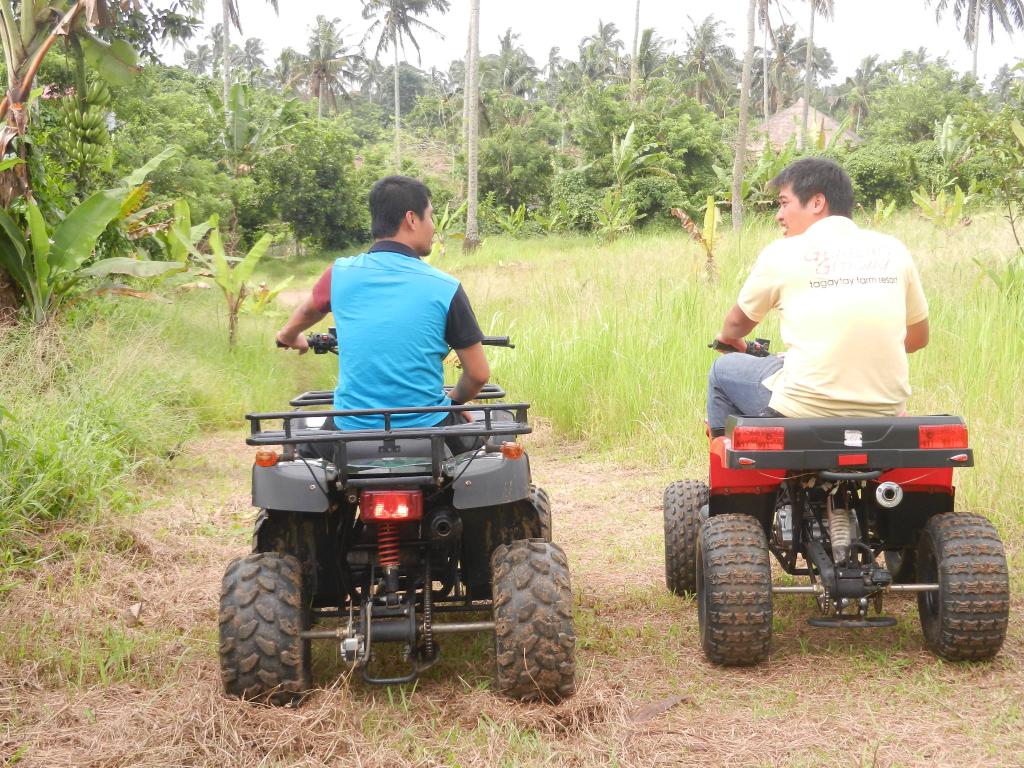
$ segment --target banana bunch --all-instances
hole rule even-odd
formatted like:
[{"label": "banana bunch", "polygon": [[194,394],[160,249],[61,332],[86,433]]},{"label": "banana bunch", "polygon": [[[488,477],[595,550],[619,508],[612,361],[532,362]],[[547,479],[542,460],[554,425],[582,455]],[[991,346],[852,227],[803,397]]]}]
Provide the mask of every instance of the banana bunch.
[{"label": "banana bunch", "polygon": [[80,166],[93,165],[102,159],[109,137],[106,119],[107,108],[111,100],[111,94],[105,83],[97,81],[88,86],[84,106],[75,95],[63,96],[59,103],[62,126],[61,144],[64,151],[73,164]]}]

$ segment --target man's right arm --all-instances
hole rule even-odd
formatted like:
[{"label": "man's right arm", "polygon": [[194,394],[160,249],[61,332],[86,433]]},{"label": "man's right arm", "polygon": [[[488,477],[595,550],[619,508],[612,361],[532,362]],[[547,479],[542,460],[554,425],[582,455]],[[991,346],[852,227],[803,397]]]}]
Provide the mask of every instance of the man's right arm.
[{"label": "man's right arm", "polygon": [[276,336],[277,342],[286,347],[298,350],[300,354],[304,354],[308,349],[308,343],[303,332],[322,320],[330,310],[330,291],[332,268],[329,267],[322,275],[313,289],[309,298],[295,310],[287,322],[278,332]]}]

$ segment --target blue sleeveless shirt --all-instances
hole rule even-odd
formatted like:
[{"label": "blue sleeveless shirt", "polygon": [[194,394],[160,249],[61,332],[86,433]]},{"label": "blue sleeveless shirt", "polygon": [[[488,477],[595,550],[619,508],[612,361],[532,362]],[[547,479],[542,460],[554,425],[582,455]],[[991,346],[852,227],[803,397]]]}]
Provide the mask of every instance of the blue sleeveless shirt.
[{"label": "blue sleeveless shirt", "polygon": [[[449,349],[445,336],[448,311],[459,285],[458,280],[413,257],[386,250],[372,250],[366,254],[336,260],[331,277],[331,309],[337,330],[339,366],[338,384],[333,400],[337,410],[409,407],[446,406],[452,403],[443,392],[444,377],[442,363]],[[448,413],[395,415],[390,422],[394,428],[435,426],[446,418]],[[383,416],[336,417],[337,426],[342,430],[383,429]]]}]

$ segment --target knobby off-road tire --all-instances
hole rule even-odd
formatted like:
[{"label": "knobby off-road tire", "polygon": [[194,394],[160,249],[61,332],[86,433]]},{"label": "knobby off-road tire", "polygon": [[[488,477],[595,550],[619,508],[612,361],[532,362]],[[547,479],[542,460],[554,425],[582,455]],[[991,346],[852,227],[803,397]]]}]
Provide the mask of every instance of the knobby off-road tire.
[{"label": "knobby off-road tire", "polygon": [[697,542],[700,525],[700,510],[709,501],[709,492],[707,484],[701,481],[685,480],[672,483],[665,489],[663,500],[665,547],[665,566],[666,584],[669,590],[678,595],[696,592]]},{"label": "knobby off-road tire", "polygon": [[558,701],[575,693],[575,635],[572,612],[572,596],[567,560],[560,546],[538,539],[528,539],[500,546],[492,553],[491,562],[495,629],[496,687],[501,694],[523,701],[537,700]]},{"label": "knobby off-road tire", "polygon": [[1003,545],[995,528],[985,517],[973,514],[946,513],[931,517],[922,533],[917,552],[917,579],[923,583],[939,583],[939,591],[918,593],[919,615],[926,644],[939,657],[953,661],[990,659],[998,653],[1005,639],[1009,609],[1009,578]]},{"label": "knobby off-road tire", "polygon": [[530,501],[537,513],[538,519],[540,523],[540,538],[548,542],[552,542],[552,522],[550,500],[546,492],[541,488],[532,484],[530,486]]},{"label": "knobby off-road tire", "polygon": [[701,525],[697,546],[698,550],[697,593],[700,635],[705,656],[713,663],[732,666],[753,665],[765,660],[769,655],[772,627],[771,572],[767,541],[759,522],[753,517],[742,514],[728,514],[709,518]]},{"label": "knobby off-road tire", "polygon": [[219,656],[224,687],[228,695],[280,705],[296,702],[311,686],[310,655],[309,641],[299,638],[299,632],[309,627],[309,611],[305,603],[300,564],[293,556],[276,553],[257,553],[230,562],[223,578],[219,613],[220,632]]}]

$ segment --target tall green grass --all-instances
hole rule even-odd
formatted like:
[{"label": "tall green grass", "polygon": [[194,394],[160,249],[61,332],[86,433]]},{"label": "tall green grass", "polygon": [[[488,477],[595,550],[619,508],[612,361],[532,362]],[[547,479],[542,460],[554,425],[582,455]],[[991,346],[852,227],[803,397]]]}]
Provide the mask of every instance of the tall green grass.
[{"label": "tall green grass", "polygon": [[238,347],[229,350],[226,341],[226,321],[219,296],[209,291],[176,297],[172,304],[96,301],[82,304],[57,327],[0,329],[0,404],[5,412],[0,425],[4,440],[0,453],[0,567],[23,558],[29,534],[50,522],[66,518],[86,521],[128,508],[133,500],[134,478],[165,469],[186,440],[205,430],[235,428],[243,440],[244,412],[281,407],[298,390],[330,382],[329,366],[301,365],[296,358],[273,348],[273,332],[280,318],[244,318]]}]

